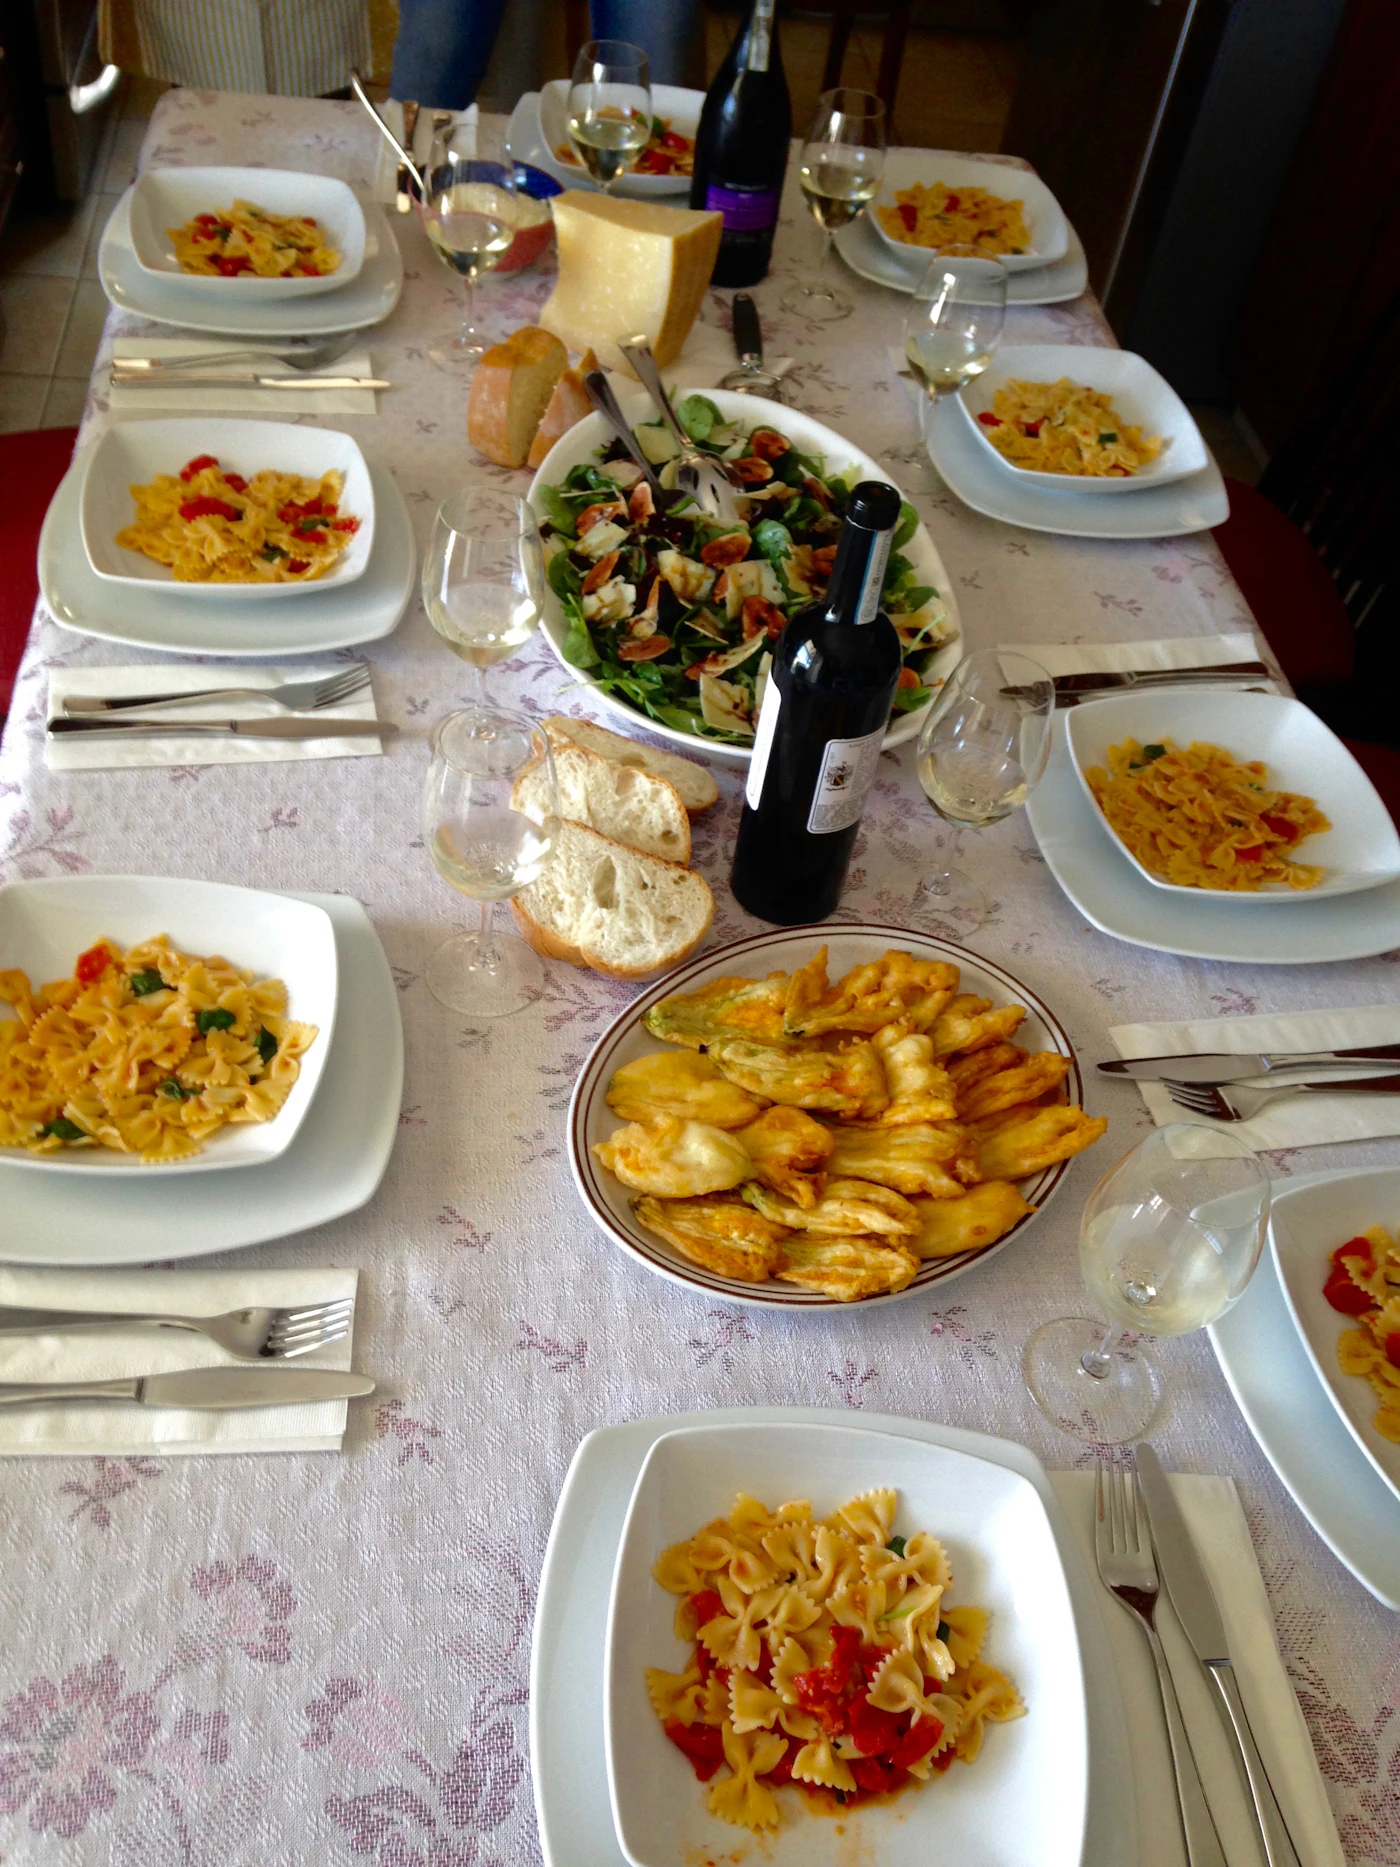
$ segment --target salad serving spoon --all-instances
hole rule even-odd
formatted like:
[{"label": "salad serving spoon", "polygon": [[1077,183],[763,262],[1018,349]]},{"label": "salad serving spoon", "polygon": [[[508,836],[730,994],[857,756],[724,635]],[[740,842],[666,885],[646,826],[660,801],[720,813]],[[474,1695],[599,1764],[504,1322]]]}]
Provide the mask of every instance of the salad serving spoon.
[{"label": "salad serving spoon", "polygon": [[700,451],[677,419],[649,344],[642,337],[621,342],[619,347],[647,390],[658,412],[679,447],[676,484],[691,496],[704,516],[735,527],[743,522],[736,503],[734,487],[718,461]]},{"label": "salad serving spoon", "polygon": [[654,467],[647,458],[624,416],[605,373],[601,370],[591,370],[584,375],[584,386],[595,407],[643,474],[652,492],[659,512],[676,502],[677,494],[663,487]]}]

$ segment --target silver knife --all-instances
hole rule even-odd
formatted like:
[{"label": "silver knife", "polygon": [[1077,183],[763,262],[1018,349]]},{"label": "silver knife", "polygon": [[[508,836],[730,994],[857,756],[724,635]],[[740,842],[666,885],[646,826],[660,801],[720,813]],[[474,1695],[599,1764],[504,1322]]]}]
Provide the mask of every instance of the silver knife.
[{"label": "silver knife", "polygon": [[[414,195],[407,166],[401,162],[397,166],[395,178],[395,206],[398,213],[408,213],[413,209]],[[405,100],[402,105],[402,129],[404,145],[411,150],[420,106],[416,100]]]},{"label": "silver knife", "polygon": [[372,377],[338,376],[316,376],[294,373],[290,375],[262,375],[251,372],[211,376],[196,376],[181,372],[176,378],[173,374],[123,373],[114,369],[110,378],[113,387],[156,387],[165,389],[251,387],[288,390],[383,390],[393,387],[392,381]]},{"label": "silver knife", "polygon": [[1197,1082],[1216,1085],[1274,1074],[1366,1064],[1375,1059],[1400,1062],[1400,1044],[1325,1051],[1268,1053],[1215,1053],[1109,1060],[1095,1066],[1102,1074],[1136,1080]]},{"label": "silver knife", "polygon": [[72,1382],[0,1383],[0,1406],[71,1399],[77,1400],[106,1399],[132,1401],[146,1406],[217,1410],[304,1403],[365,1396],[375,1391],[375,1381],[356,1373],[327,1369],[274,1370],[262,1367],[210,1367],[124,1379]]},{"label": "silver knife", "polygon": [[1133,1454],[1159,1566],[1175,1612],[1228,1717],[1228,1729],[1234,1736],[1238,1760],[1251,1796],[1268,1867],[1300,1867],[1300,1861],[1256,1745],[1238,1686],[1215,1596],[1161,1462],[1151,1445],[1139,1444]]},{"label": "silver knife", "polygon": [[[1272,678],[1272,670],[1260,660],[1234,663],[1192,666],[1174,669],[1087,671],[1052,677],[1056,695],[1080,694],[1109,689],[1180,684],[1248,676]],[[1022,687],[1009,687],[1002,692],[1014,697],[1022,697],[1033,690]]]},{"label": "silver knife", "polygon": [[80,734],[103,736],[178,737],[232,735],[284,740],[308,740],[347,737],[390,737],[399,729],[392,723],[380,720],[293,717],[264,719],[197,721],[164,718],[157,721],[103,716],[50,718],[47,728],[50,737]]}]

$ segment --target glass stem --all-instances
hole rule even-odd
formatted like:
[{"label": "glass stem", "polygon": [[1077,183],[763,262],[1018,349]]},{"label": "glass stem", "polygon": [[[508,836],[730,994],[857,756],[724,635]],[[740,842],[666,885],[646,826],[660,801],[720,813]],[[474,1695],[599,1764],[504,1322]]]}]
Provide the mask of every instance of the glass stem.
[{"label": "glass stem", "polygon": [[478,933],[475,969],[494,978],[502,969],[503,957],[496,931],[496,901],[479,902],[480,925]]},{"label": "glass stem", "polygon": [[832,293],[827,277],[830,256],[834,237],[829,229],[820,228],[820,247],[818,259],[813,278],[813,290],[823,296]]},{"label": "glass stem", "polygon": [[476,341],[475,310],[474,296],[475,288],[475,273],[465,276],[464,287],[463,318],[460,335],[460,340],[464,348],[470,349]]},{"label": "glass stem", "polygon": [[467,685],[468,690],[466,704],[469,709],[480,711],[485,710],[487,699],[484,668],[474,660],[466,663],[469,670]]},{"label": "glass stem", "polygon": [[951,872],[947,867],[925,877],[921,883],[922,892],[936,899],[948,897],[953,891]]},{"label": "glass stem", "polygon": [[1096,1380],[1106,1379],[1111,1371],[1113,1351],[1127,1332],[1119,1325],[1108,1325],[1098,1347],[1087,1351],[1081,1356],[1080,1365],[1082,1372]]}]

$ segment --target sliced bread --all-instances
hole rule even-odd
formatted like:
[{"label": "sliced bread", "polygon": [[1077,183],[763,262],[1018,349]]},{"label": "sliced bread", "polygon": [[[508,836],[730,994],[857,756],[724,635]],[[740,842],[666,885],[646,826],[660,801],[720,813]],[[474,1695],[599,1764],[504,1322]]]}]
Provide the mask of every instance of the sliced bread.
[{"label": "sliced bread", "polygon": [[688,812],[698,813],[708,809],[718,798],[718,787],[712,774],[696,761],[639,743],[589,721],[563,716],[552,716],[543,723],[555,747],[570,741],[600,756],[612,764],[646,771],[664,779],[676,789]]},{"label": "sliced bread", "polygon": [[705,879],[684,867],[625,848],[591,829],[564,820],[552,859],[542,875],[510,901],[524,937],[539,952],[625,980],[641,979],[678,964],[700,945],[711,924],[715,902]]},{"label": "sliced bread", "polygon": [[542,329],[526,326],[485,352],[474,371],[468,402],[467,427],[468,439],[486,458],[502,466],[517,468],[526,465],[532,443],[557,383],[568,366],[568,354],[557,338]]},{"label": "sliced bread", "polygon": [[558,379],[530,447],[527,464],[532,467],[540,466],[555,443],[578,422],[593,412],[593,404],[582,379],[599,365],[597,359],[590,348],[581,358],[577,368],[567,368]]},{"label": "sliced bread", "polygon": [[[565,739],[553,747],[561,816],[643,853],[683,865],[689,862],[691,846],[689,819],[678,791],[666,780],[642,768],[612,764],[594,752]],[[536,816],[548,813],[540,766],[529,769],[514,786],[513,805]]]}]

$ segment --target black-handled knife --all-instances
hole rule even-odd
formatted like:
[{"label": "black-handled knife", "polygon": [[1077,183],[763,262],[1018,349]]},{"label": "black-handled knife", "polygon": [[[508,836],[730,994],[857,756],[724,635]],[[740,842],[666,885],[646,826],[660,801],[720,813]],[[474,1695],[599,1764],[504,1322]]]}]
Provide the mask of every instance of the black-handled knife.
[{"label": "black-handled knife", "polygon": [[741,363],[760,369],[763,363],[763,346],[760,322],[754,301],[748,293],[736,293],[732,303],[732,328],[735,351]]}]

